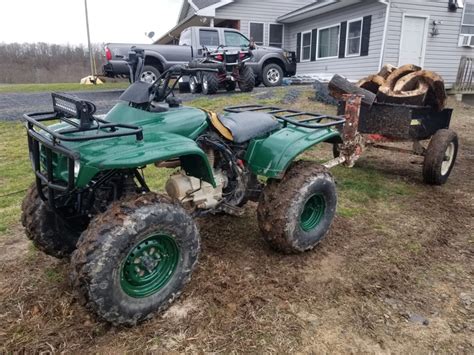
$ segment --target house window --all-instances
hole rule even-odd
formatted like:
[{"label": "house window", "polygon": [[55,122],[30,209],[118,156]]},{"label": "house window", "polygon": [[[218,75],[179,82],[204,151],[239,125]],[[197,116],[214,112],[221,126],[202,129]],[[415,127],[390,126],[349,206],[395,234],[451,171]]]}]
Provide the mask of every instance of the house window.
[{"label": "house window", "polygon": [[346,55],[347,56],[359,56],[360,54],[362,34],[362,19],[357,20],[348,21],[347,32]]},{"label": "house window", "polygon": [[317,58],[334,58],[338,56],[339,41],[339,37],[340,25],[335,26],[318,30],[318,54]]},{"label": "house window", "polygon": [[202,46],[219,46],[219,36],[217,31],[215,30],[199,30],[199,34],[200,44]]},{"label": "house window", "polygon": [[302,37],[301,56],[301,61],[308,61],[310,60],[311,52],[311,31],[306,32],[302,33]]},{"label": "house window", "polygon": [[461,34],[474,34],[474,4],[472,3],[465,3],[465,7],[463,17],[462,25],[461,30]]},{"label": "house window", "polygon": [[264,24],[262,23],[252,23],[251,21],[250,25],[250,29],[249,34],[251,40],[255,42],[255,44],[259,45],[263,45],[264,43]]},{"label": "house window", "polygon": [[270,24],[269,27],[269,44],[270,46],[282,48],[283,46],[283,25],[277,24]]}]

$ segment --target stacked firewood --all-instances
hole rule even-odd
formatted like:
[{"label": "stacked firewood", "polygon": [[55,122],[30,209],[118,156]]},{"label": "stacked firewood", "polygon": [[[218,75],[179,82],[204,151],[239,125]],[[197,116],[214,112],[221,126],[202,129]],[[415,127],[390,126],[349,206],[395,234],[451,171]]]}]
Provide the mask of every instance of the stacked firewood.
[{"label": "stacked firewood", "polygon": [[431,106],[435,109],[440,111],[444,109],[447,98],[443,79],[435,72],[425,70],[415,65],[409,64],[397,68],[391,65],[385,65],[380,72],[362,79],[356,85],[376,94],[377,102],[412,105],[427,106]]},{"label": "stacked firewood", "polygon": [[380,72],[362,79],[355,85],[350,83],[339,75],[335,75],[329,84],[328,88],[332,96],[340,100],[343,94],[348,93],[356,93],[364,96],[363,103],[370,106],[375,102],[411,105],[424,106],[430,106],[439,111],[443,110],[446,104],[447,97],[443,78],[434,72],[425,70],[417,66],[409,64],[397,68],[391,65],[385,65]]}]

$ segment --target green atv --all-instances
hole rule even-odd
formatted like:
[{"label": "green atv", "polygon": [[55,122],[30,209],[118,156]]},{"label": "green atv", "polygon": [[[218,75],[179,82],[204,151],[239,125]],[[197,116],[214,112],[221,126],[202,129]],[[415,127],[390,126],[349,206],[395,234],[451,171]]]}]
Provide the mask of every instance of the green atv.
[{"label": "green atv", "polygon": [[[263,238],[274,248],[285,253],[300,253],[314,248],[327,233],[335,214],[337,198],[334,180],[326,167],[313,162],[295,160],[301,154],[320,142],[341,143],[341,134],[336,128],[344,124],[346,118],[260,106],[230,107],[221,115],[190,107],[184,107],[173,94],[171,79],[205,70],[216,71],[212,67],[196,68],[177,66],[165,72],[153,83],[135,82],[121,95],[121,101],[105,117],[95,116],[95,106],[90,102],[62,94],[52,94],[54,111],[24,115],[28,136],[28,145],[36,180],[22,204],[22,221],[27,235],[38,249],[54,257],[71,259],[71,281],[84,304],[101,318],[114,324],[133,325],[168,307],[181,293],[196,265],[200,249],[200,236],[194,217],[223,214],[241,215],[246,201],[258,201],[258,222]],[[142,170],[152,164],[159,168],[176,168],[166,183],[166,195],[150,192]]]}]

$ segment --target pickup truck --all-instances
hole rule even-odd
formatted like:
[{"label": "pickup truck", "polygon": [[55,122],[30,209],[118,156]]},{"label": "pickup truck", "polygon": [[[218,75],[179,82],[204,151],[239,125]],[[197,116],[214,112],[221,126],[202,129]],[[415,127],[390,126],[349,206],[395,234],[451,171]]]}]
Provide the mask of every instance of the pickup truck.
[{"label": "pickup truck", "polygon": [[[149,82],[153,81],[165,70],[176,64],[185,64],[194,59],[202,58],[205,53],[205,49],[214,50],[221,46],[238,49],[243,48],[250,48],[252,52],[252,59],[246,63],[254,72],[256,79],[256,86],[262,82],[267,86],[277,86],[282,83],[283,77],[296,75],[296,57],[295,53],[280,48],[256,46],[245,36],[237,30],[227,28],[205,27],[189,27],[182,32],[180,36],[179,45],[134,44],[126,43],[108,43],[105,48],[107,62],[103,67],[104,75],[110,77],[129,75],[129,69],[126,60],[131,47],[135,46],[145,50],[145,66],[140,79]],[[180,89],[184,88],[188,83],[180,81]]]}]

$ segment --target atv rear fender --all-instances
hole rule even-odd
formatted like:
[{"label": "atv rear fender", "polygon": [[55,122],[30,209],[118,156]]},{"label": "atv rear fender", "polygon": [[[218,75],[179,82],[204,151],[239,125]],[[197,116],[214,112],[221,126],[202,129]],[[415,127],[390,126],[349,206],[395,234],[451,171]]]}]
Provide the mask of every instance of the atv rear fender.
[{"label": "atv rear fender", "polygon": [[342,142],[339,132],[333,128],[319,129],[311,129],[293,126],[289,126],[272,134],[266,138],[261,139],[257,139],[251,142],[247,151],[245,159],[253,173],[270,178],[281,179],[292,162],[301,154],[315,145],[322,142],[333,143]]}]

